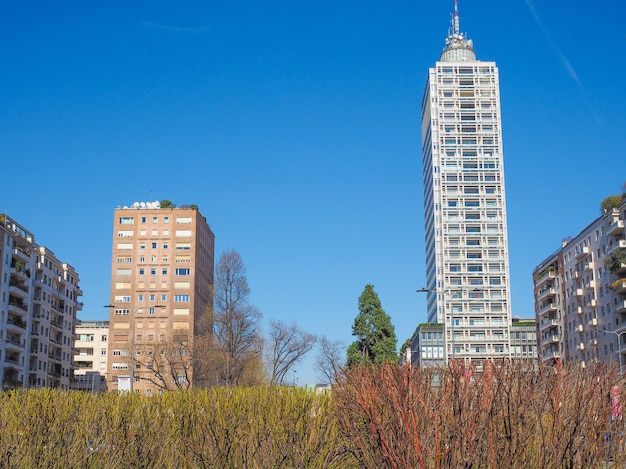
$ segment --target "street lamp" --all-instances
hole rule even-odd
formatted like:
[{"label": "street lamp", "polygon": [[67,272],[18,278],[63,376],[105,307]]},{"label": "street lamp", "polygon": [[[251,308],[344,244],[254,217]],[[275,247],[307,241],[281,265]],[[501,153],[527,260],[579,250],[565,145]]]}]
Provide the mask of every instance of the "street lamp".
[{"label": "street lamp", "polygon": [[617,350],[619,362],[619,373],[622,374],[622,368],[621,349],[620,338],[622,334],[626,333],[626,330],[620,332],[610,331],[606,330],[608,331],[601,331],[605,334],[610,333],[610,334],[614,334],[617,338]]},{"label": "street lamp", "polygon": [[[135,350],[136,328],[136,319],[137,311],[141,310],[145,307],[143,306],[134,309],[131,319],[132,328],[131,333],[131,345],[130,384],[129,388],[131,393],[134,391],[135,373]],[[167,307],[163,305],[156,305],[148,308],[161,309]],[[106,308],[115,308],[115,306],[111,304],[103,306]]]}]

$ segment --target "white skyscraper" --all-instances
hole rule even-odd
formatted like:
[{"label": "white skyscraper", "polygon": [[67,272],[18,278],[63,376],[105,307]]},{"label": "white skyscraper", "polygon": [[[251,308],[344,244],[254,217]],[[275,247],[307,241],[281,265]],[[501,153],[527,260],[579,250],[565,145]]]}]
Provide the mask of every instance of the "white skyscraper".
[{"label": "white skyscraper", "polygon": [[422,126],[425,211],[426,262],[428,301],[428,321],[445,324],[445,359],[462,359],[480,362],[486,358],[502,358],[511,356],[509,334],[511,319],[508,248],[498,72],[495,62],[477,61],[472,42],[459,28],[458,7],[456,1],[453,22],[439,61],[430,70],[422,104]]}]

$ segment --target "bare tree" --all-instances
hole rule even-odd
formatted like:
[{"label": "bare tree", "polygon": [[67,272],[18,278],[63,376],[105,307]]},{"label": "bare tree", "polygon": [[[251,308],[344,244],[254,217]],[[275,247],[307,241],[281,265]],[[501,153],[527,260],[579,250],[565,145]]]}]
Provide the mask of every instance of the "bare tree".
[{"label": "bare tree", "polygon": [[243,384],[242,380],[251,363],[259,362],[262,340],[260,335],[259,324],[262,317],[261,312],[254,306],[247,303],[250,290],[248,285],[245,266],[240,255],[235,250],[226,250],[221,256],[216,267],[214,286],[214,315],[213,319],[215,371],[220,385],[234,385]]},{"label": "bare tree", "polygon": [[136,345],[136,364],[135,377],[149,382],[158,389],[165,390],[186,390],[190,388],[192,383],[194,365],[193,361],[194,357],[187,336],[176,336],[172,335],[161,339],[155,342],[146,342]]},{"label": "bare tree", "polygon": [[270,324],[270,331],[268,341],[268,353],[269,365],[271,369],[270,374],[270,385],[283,384],[285,376],[292,366],[299,362],[313,347],[317,339],[315,335],[306,332],[298,328],[295,324],[287,325],[274,319]]},{"label": "bare tree", "polygon": [[346,355],[346,344],[339,340],[332,341],[325,337],[322,337],[319,341],[318,355],[316,356],[315,367],[319,374],[319,377],[329,384],[335,382],[338,375],[342,370],[345,363]]}]

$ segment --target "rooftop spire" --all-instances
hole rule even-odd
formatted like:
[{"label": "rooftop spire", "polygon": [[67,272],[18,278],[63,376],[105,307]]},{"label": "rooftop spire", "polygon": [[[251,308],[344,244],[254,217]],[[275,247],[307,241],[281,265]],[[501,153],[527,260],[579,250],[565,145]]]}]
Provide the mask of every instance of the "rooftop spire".
[{"label": "rooftop spire", "polygon": [[452,16],[452,25],[445,42],[445,47],[440,57],[440,61],[452,62],[476,60],[472,41],[468,39],[466,34],[460,31],[460,24],[458,8],[458,0],[455,0],[454,5],[454,12]]}]

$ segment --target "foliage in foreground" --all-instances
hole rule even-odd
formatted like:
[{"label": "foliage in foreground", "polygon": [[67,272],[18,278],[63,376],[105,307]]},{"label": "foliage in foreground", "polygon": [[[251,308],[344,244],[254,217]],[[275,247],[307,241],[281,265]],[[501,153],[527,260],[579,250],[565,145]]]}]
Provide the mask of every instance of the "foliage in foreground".
[{"label": "foliage in foreground", "polygon": [[44,467],[49,468],[244,468],[335,468],[355,467],[351,458],[343,449],[341,439],[331,413],[330,397],[309,392],[301,389],[257,387],[253,388],[217,388],[209,390],[165,393],[151,398],[136,395],[94,394],[48,390],[17,391],[0,394],[0,466],[4,468]]},{"label": "foliage in foreground", "polygon": [[624,390],[625,379],[617,376],[615,367],[597,367],[594,372],[559,368],[527,370],[520,364],[501,366],[487,364],[483,373],[461,366],[438,370],[422,370],[389,366],[355,368],[348,371],[344,381],[334,388],[333,399],[344,438],[349,442],[349,449],[364,467],[373,468],[551,468],[590,468],[605,467],[608,460],[616,467],[624,467],[626,456],[623,438],[624,424],[621,418],[611,418],[619,410],[610,397],[614,385]]},{"label": "foliage in foreground", "polygon": [[153,397],[40,390],[16,391],[0,394],[0,468],[44,467],[49,468],[344,468],[518,468],[579,468],[624,467],[626,463],[625,427],[615,400],[610,397],[616,386],[624,391],[626,380],[616,373],[616,367],[598,367],[593,371],[562,368],[525,369],[523,364],[486,364],[482,374],[458,364],[445,369],[427,370],[401,368],[393,364],[354,366],[339,379],[331,394],[318,394],[301,389],[278,387],[224,388],[172,392]]}]

